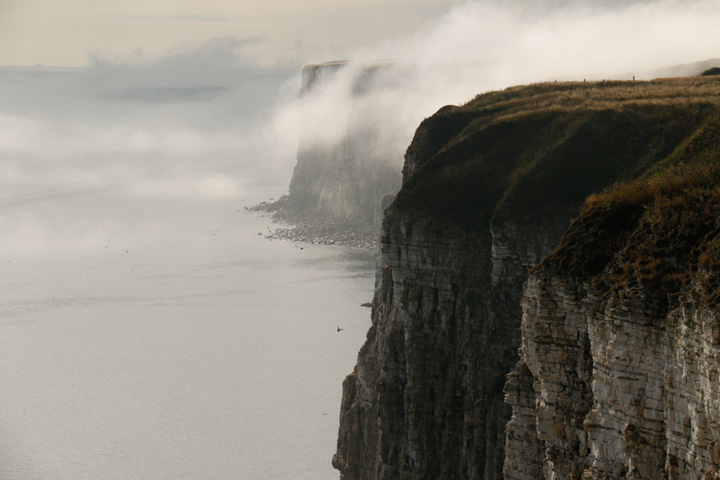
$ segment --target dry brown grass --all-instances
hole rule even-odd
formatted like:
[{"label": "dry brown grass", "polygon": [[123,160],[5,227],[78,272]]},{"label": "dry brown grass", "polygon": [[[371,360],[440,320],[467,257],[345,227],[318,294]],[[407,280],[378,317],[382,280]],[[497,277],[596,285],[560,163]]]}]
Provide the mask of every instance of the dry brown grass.
[{"label": "dry brown grass", "polygon": [[478,110],[489,109],[496,112],[495,121],[500,121],[510,118],[544,111],[601,110],[623,110],[641,106],[686,105],[690,102],[716,104],[720,103],[720,80],[716,77],[697,77],[659,79],[648,81],[611,81],[589,82],[543,83],[508,88],[504,90],[479,95],[464,107]]},{"label": "dry brown grass", "polygon": [[694,284],[708,305],[715,306],[720,302],[720,163],[689,165],[678,165],[658,174],[654,178],[617,184],[602,193],[588,198],[579,217],[568,230],[560,246],[543,262],[545,266],[576,277],[585,277],[606,294],[614,291],[628,294],[641,288],[648,292],[665,293],[669,304]]},{"label": "dry brown grass", "polygon": [[636,179],[628,182],[618,183],[603,192],[589,196],[585,203],[584,210],[596,208],[602,205],[617,205],[626,204],[633,205],[648,204],[659,196],[669,196],[683,194],[693,191],[700,191],[717,188],[720,184],[720,165],[716,164],[696,165],[690,168],[683,165],[674,166],[649,179]]}]

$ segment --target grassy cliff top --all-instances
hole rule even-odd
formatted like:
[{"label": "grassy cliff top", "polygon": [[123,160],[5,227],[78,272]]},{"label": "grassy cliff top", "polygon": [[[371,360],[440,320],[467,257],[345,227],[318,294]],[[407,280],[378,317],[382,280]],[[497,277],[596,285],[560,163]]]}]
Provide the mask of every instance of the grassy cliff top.
[{"label": "grassy cliff top", "polygon": [[445,107],[421,124],[406,155],[403,187],[388,215],[409,211],[446,223],[459,221],[483,224],[490,222],[542,223],[553,217],[576,215],[585,199],[618,181],[653,175],[675,165],[717,162],[720,140],[720,79],[711,76],[665,79],[643,82],[582,82],[533,84],[480,95],[465,105]]},{"label": "grassy cliff top", "polygon": [[684,103],[689,99],[695,101],[716,103],[720,92],[720,83],[718,79],[701,76],[690,77],[659,79],[648,81],[612,81],[544,83],[513,87],[503,90],[479,95],[461,108],[475,110],[485,110],[489,108],[497,108],[503,118],[541,111],[557,111],[599,109],[623,110],[649,105],[663,105]]}]

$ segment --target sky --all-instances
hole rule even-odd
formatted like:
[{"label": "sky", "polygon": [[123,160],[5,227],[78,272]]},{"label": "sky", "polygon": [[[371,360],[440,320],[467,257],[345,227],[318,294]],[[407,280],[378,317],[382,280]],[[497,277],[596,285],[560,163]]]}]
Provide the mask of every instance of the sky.
[{"label": "sky", "polygon": [[[297,68],[307,63],[383,55],[396,58],[407,54],[408,39],[434,31],[455,15],[457,30],[444,32],[447,42],[437,41],[427,54],[457,55],[453,41],[458,38],[464,56],[487,57],[486,47],[496,49],[499,55],[512,55],[523,49],[545,59],[546,54],[531,51],[541,45],[559,56],[580,55],[598,62],[612,61],[618,54],[633,55],[640,51],[650,53],[656,41],[653,57],[662,56],[670,62],[701,60],[713,46],[707,28],[717,20],[718,2],[706,0],[362,0],[54,0],[0,0],[0,66],[87,66],[99,60],[114,63],[147,63],[214,42],[232,42],[233,60],[247,67],[280,67]],[[697,58],[689,58],[689,46],[695,49]],[[619,44],[625,45],[621,53],[613,49]],[[466,52],[469,44],[475,52]]]},{"label": "sky", "polygon": [[[394,41],[439,24],[450,11],[462,11],[468,4],[486,8],[499,8],[517,17],[529,17],[541,26],[549,11],[557,18],[562,15],[572,18],[582,10],[601,18],[607,10],[631,11],[632,7],[652,5],[650,22],[666,13],[688,15],[699,5],[713,5],[706,0],[533,0],[232,0],[0,0],[0,65],[86,66],[96,59],[114,62],[148,62],[219,39],[234,40],[236,59],[245,66],[274,67],[297,67],[306,63],[354,57],[360,50],[385,51],[389,54],[401,54],[385,48]],[[684,35],[698,35],[689,24],[678,30],[677,19],[665,18],[655,26],[661,29],[665,20],[670,20],[674,29],[665,29],[679,44],[689,41]],[[574,33],[595,35],[602,22],[585,26]],[[604,32],[609,36],[626,32],[622,21],[615,29]],[[487,25],[477,23],[477,30],[506,24],[492,21]],[[510,28],[503,34],[523,38],[523,32]],[[643,25],[641,19],[637,31],[642,32],[653,25]],[[528,19],[519,18],[519,26]]]},{"label": "sky", "polygon": [[417,29],[445,13],[454,2],[449,0],[200,0],[0,0],[0,65],[84,66],[95,57],[116,61],[147,61],[218,38],[231,38],[237,41],[240,60],[250,65],[267,67],[296,66],[309,61],[321,61],[346,55],[359,45],[370,45]]}]

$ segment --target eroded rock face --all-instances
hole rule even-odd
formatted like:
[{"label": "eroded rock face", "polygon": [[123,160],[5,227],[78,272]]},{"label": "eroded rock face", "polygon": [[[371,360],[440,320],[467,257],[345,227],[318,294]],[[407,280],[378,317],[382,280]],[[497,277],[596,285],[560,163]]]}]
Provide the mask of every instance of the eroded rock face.
[{"label": "eroded rock face", "polygon": [[497,389],[510,365],[514,363],[518,332],[497,318],[493,309],[492,262],[491,258],[492,238],[488,230],[472,236],[435,236],[431,225],[389,224],[383,244],[382,292],[373,310],[373,323],[355,372],[345,381],[340,437],[334,463],[347,479],[496,478],[502,461],[504,427],[509,411]]},{"label": "eroded rock face", "polygon": [[525,229],[507,223],[494,229],[453,229],[418,218],[407,221],[400,216],[388,215],[382,245],[382,278],[380,290],[375,299],[368,339],[361,351],[355,371],[345,379],[338,447],[333,463],[345,479],[502,479],[505,427],[511,411],[504,402],[502,388],[507,373],[517,361],[517,350],[520,343],[520,295],[527,270],[547,253],[562,231],[559,226],[539,237],[529,237]]},{"label": "eroded rock face", "polygon": [[[613,295],[601,299],[585,284],[540,272],[530,277],[523,301],[523,345],[520,365],[506,386],[514,414],[508,429],[505,479],[528,479],[527,472],[545,472],[535,478],[570,479],[574,478],[595,479],[616,478],[649,479],[714,478],[720,467],[720,406],[718,312],[688,298],[682,305],[668,311],[654,298],[641,294],[632,298]],[[545,455],[530,457],[519,454],[534,442],[539,442]],[[529,410],[534,404],[535,415]]]},{"label": "eroded rock face", "polygon": [[[716,162],[677,166],[651,180],[639,180],[617,186],[590,199],[551,255],[545,258],[529,278],[521,304],[523,309],[521,362],[505,388],[514,411],[507,436],[505,478],[526,478],[522,472],[543,471],[544,479],[720,479],[720,422],[720,315],[717,309],[720,284],[720,165]],[[544,454],[524,458],[517,453],[534,442]]]}]

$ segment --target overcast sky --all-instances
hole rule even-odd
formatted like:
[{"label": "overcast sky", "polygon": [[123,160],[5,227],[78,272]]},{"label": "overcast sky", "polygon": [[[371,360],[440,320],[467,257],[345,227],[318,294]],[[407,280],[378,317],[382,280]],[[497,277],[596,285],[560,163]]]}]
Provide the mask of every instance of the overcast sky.
[{"label": "overcast sky", "polygon": [[[242,65],[258,67],[298,67],[302,64],[356,56],[360,48],[371,51],[393,39],[403,38],[414,32],[429,28],[454,8],[468,3],[502,5],[517,14],[521,10],[538,18],[544,17],[540,10],[558,10],[564,7],[596,9],[599,15],[603,9],[627,9],[630,4],[653,4],[653,13],[671,9],[676,17],[679,3],[691,11],[693,5],[718,3],[705,0],[396,0],[59,0],[0,0],[0,65],[84,66],[96,59],[117,63],[148,62],[181,51],[187,51],[214,39],[232,40],[236,44],[235,55]],[[680,43],[689,41],[693,34],[692,30],[685,32],[666,31]],[[638,24],[642,32],[647,30],[647,25]]]},{"label": "overcast sky", "polygon": [[441,16],[456,2],[451,0],[116,0],[0,0],[0,65],[80,66],[88,64],[92,56],[114,61],[151,60],[177,49],[185,49],[213,38],[230,37],[242,42],[243,48],[237,50],[241,61],[259,66],[296,66],[306,62],[344,56],[349,49],[382,41],[417,29]]}]

